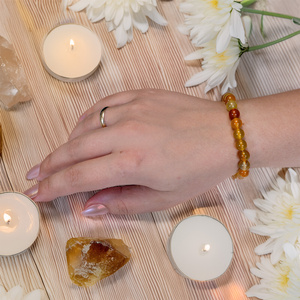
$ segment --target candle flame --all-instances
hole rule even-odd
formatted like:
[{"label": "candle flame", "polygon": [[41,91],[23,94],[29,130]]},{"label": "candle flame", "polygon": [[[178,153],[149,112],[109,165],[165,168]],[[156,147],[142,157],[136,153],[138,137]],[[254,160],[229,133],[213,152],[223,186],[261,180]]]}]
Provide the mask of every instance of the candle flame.
[{"label": "candle flame", "polygon": [[202,250],[204,252],[208,252],[209,251],[211,247],[210,244],[205,244]]},{"label": "candle flame", "polygon": [[74,43],[73,39],[70,39],[70,46],[72,51],[74,48],[75,43]]},{"label": "candle flame", "polygon": [[6,213],[4,213],[4,217],[3,215],[4,219],[4,221],[8,224],[9,224],[11,220],[11,216]]}]

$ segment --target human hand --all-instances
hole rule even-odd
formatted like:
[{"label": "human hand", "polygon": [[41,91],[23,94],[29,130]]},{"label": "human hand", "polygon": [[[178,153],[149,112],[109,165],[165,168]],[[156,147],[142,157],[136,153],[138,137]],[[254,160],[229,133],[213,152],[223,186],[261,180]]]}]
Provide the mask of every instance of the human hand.
[{"label": "human hand", "polygon": [[[37,179],[40,183],[24,192],[38,202],[50,201],[58,197],[84,191],[100,190],[87,201],[83,215],[88,216],[103,214],[109,212],[115,214],[139,213],[166,209],[204,192],[224,179],[235,173],[237,161],[233,141],[232,133],[224,104],[219,102],[213,102],[182,94],[160,90],[139,90],[119,93],[102,99],[83,115],[71,134],[69,140],[52,153],[39,165],[30,170],[27,175],[27,179]],[[106,105],[105,120],[107,127],[101,128],[99,113]]]}]

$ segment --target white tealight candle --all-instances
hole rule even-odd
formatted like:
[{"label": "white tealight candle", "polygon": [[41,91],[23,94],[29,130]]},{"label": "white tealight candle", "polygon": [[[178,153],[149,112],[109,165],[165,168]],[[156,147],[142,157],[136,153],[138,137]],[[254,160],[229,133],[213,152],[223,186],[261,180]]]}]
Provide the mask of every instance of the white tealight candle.
[{"label": "white tealight candle", "polygon": [[39,228],[39,211],[35,203],[28,197],[22,194],[14,192],[5,192],[0,194],[0,256],[7,256],[20,253],[32,245],[38,236]]},{"label": "white tealight candle", "polygon": [[168,255],[174,268],[180,275],[193,280],[205,281],[214,279],[220,276],[226,271],[230,264],[233,256],[233,245],[231,237],[224,225],[217,220],[211,217],[203,215],[195,215],[182,220],[173,230],[168,241]]},{"label": "white tealight candle", "polygon": [[101,56],[101,42],[94,32],[83,26],[75,24],[65,24],[54,28],[49,32],[44,41],[43,46],[43,63],[46,70],[54,77],[62,81],[71,82],[83,80],[90,76],[99,67]]}]

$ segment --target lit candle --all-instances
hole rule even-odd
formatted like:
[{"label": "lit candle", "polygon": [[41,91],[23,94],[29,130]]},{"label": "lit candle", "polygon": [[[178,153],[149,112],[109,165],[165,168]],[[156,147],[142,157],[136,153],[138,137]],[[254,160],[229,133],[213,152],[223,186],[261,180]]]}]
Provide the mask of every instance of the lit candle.
[{"label": "lit candle", "polygon": [[94,32],[83,26],[75,24],[65,24],[54,28],[49,32],[44,41],[43,46],[43,63],[46,70],[54,77],[60,80],[68,82],[79,81],[87,78],[97,69],[100,63],[101,55],[101,42]]},{"label": "lit candle", "polygon": [[231,237],[224,225],[217,220],[211,217],[203,215],[195,215],[185,219],[178,224],[172,231],[168,241],[168,255],[174,268],[180,275],[193,280],[205,281],[214,279],[222,275],[227,269],[231,262],[233,254],[233,245]]},{"label": "lit candle", "polygon": [[39,228],[39,212],[37,206],[31,199],[24,195],[16,192],[5,192],[0,194],[0,256],[7,256],[20,253],[32,245],[38,236]]}]

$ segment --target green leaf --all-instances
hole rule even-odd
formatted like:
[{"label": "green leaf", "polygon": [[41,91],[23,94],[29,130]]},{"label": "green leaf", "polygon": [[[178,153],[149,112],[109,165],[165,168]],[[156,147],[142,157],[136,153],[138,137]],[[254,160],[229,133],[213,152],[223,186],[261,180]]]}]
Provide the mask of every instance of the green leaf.
[{"label": "green leaf", "polygon": [[263,15],[261,15],[260,29],[261,35],[262,33],[263,38],[266,38],[266,34],[264,32]]},{"label": "green leaf", "polygon": [[294,23],[298,25],[300,25],[300,18],[294,18],[292,19],[293,23]]}]

